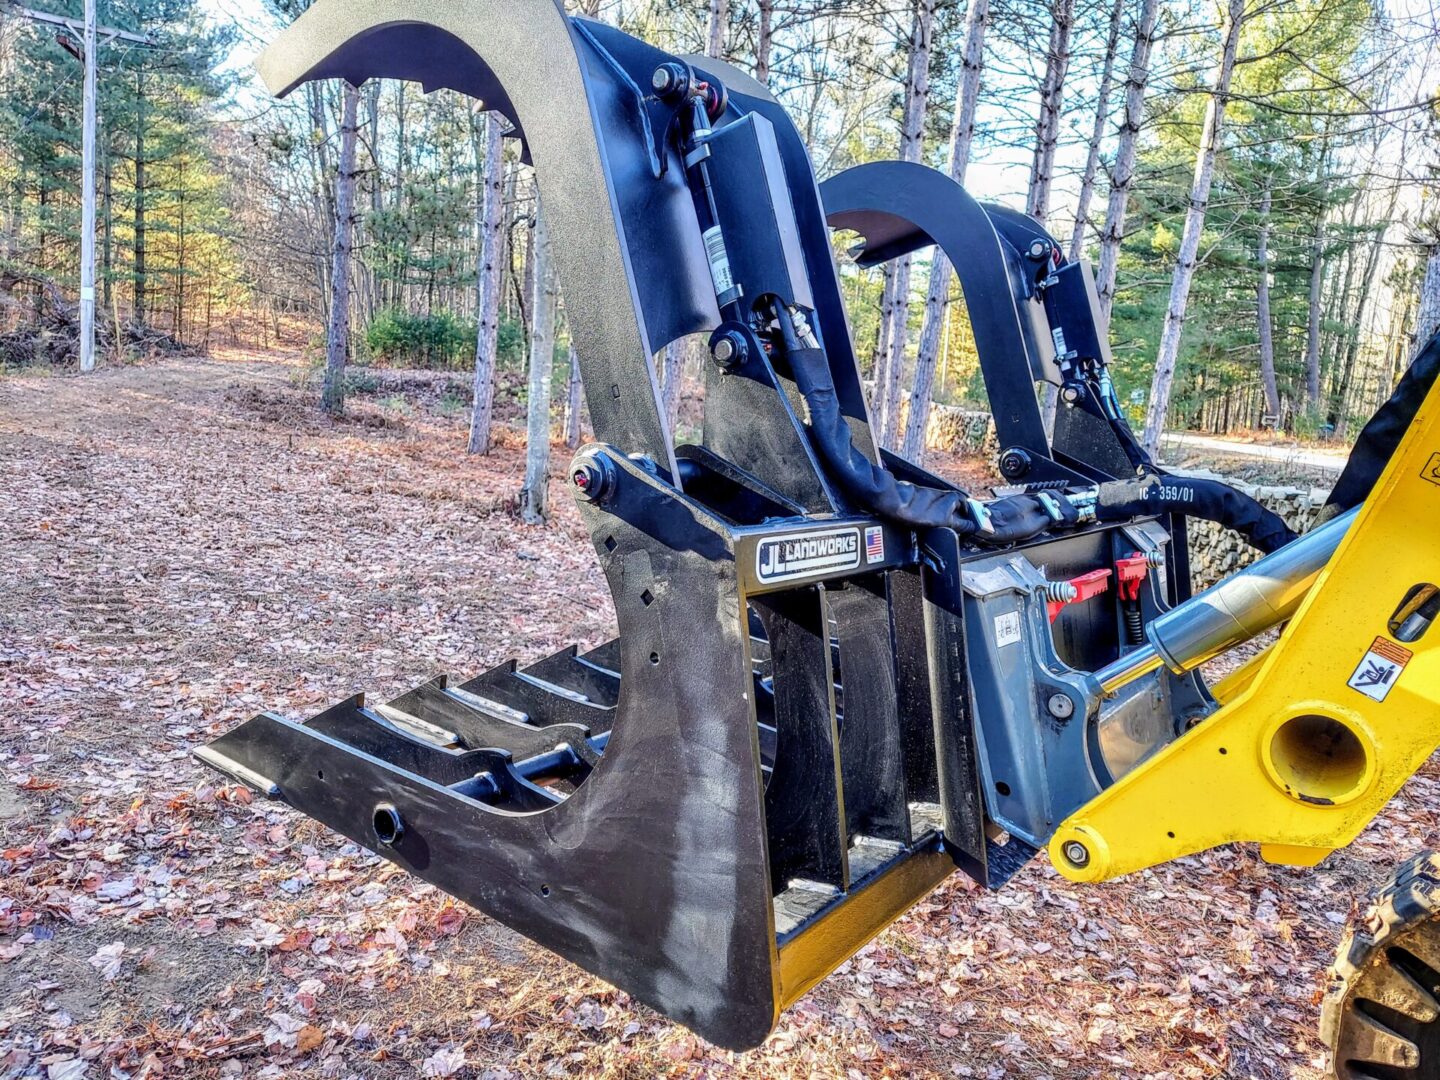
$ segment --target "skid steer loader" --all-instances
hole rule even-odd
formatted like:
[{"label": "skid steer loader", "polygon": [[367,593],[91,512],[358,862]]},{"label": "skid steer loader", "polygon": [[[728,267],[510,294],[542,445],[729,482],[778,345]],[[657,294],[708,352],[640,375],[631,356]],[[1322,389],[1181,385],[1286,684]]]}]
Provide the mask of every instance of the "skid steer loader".
[{"label": "skid steer loader", "polygon": [[[267,84],[281,95],[312,79],[404,78],[469,94],[506,116],[537,174],[597,441],[577,456],[568,475],[615,603],[619,639],[454,681],[443,675],[384,705],[356,696],[301,724],[265,713],[198,751],[206,764],[365,845],[728,1049],[756,1047],[786,1008],[954,871],[998,889],[1043,848],[1063,876],[1096,883],[1221,844],[1257,841],[1268,860],[1310,866],[1353,839],[1440,743],[1440,538],[1440,391],[1431,391],[1440,345],[1433,345],[1366,433],[1322,526],[1299,538],[1276,516],[1223,484],[1166,473],[1136,443],[1115,396],[1091,272],[1027,216],[976,201],[942,174],[905,162],[861,166],[818,187],[798,129],[761,85],[723,62],[669,54],[597,21],[567,17],[555,0],[318,0],[259,62]],[[938,244],[958,271],[994,418],[1006,486],[983,500],[876,446],[832,252],[832,226],[861,235],[857,259],[870,266]],[[1431,924],[1436,864],[1418,862],[1401,874],[1346,946],[1325,1018],[1341,1077],[1440,1076],[1440,935]],[[703,433],[695,445],[675,445],[664,425],[651,357],[672,340],[707,333]],[[1185,522],[1195,517],[1233,528],[1266,557],[1199,596],[1190,596]],[[1283,624],[1279,639],[1214,688],[1199,673],[1204,662]],[[1051,439],[1036,401],[1038,383],[1057,386],[1061,404]]]}]

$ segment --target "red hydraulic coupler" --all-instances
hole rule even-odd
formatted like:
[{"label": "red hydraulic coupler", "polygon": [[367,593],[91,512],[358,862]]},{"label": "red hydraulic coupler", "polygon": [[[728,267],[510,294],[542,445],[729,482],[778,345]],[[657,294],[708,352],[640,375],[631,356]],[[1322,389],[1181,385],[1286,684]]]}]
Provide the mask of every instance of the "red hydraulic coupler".
[{"label": "red hydraulic coupler", "polygon": [[1150,566],[1148,557],[1141,552],[1116,561],[1116,565],[1123,615],[1128,642],[1131,646],[1144,644],[1144,626],[1140,603],[1140,591],[1149,574]]},{"label": "red hydraulic coupler", "polygon": [[1063,609],[1068,605],[1087,601],[1108,591],[1112,569],[1102,568],[1077,577],[1067,582],[1051,582],[1049,588],[1048,613],[1051,624],[1055,622]]}]

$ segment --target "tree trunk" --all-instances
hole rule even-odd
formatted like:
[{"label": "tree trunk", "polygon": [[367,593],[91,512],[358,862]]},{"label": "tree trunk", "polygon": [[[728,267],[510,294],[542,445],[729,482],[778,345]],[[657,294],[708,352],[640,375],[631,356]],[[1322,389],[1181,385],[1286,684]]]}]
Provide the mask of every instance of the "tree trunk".
[{"label": "tree trunk", "polygon": [[145,100],[143,86],[143,75],[136,73],[136,91],[137,97],[134,168],[133,251],[134,275],[134,304],[133,321],[142,326],[146,323],[147,294],[146,171],[146,139]]},{"label": "tree trunk", "polygon": [[1089,213],[1099,169],[1101,151],[1106,131],[1110,123],[1110,101],[1114,86],[1114,69],[1126,0],[1115,0],[1108,28],[1094,123],[1084,168],[1069,252],[1069,259],[1077,262],[1084,254],[1085,234],[1089,225]]},{"label": "tree trunk", "polygon": [[[1027,200],[1027,213],[1043,225],[1048,217],[1063,106],[1064,83],[1069,67],[1071,34],[1074,18],[1074,0],[1051,0],[1052,20],[1046,59],[1046,70],[1042,82]],[[1047,434],[1053,432],[1058,402],[1059,387],[1046,383],[1043,390],[1042,417]]]},{"label": "tree trunk", "polygon": [[467,451],[472,454],[488,454],[490,449],[498,338],[500,289],[503,275],[504,236],[503,229],[503,169],[501,124],[497,113],[490,111],[485,114],[483,162],[477,152],[477,164],[481,173],[481,192],[477,208],[477,241],[480,253],[477,280],[477,328],[472,415]]},{"label": "tree trunk", "polygon": [[677,426],[683,376],[685,355],[682,343],[678,341],[668,344],[663,353],[661,399],[667,430],[673,436]]},{"label": "tree trunk", "polygon": [[1378,390],[1371,412],[1378,411],[1392,395],[1409,356],[1408,338],[1414,306],[1414,300],[1407,298],[1403,307],[1395,310],[1387,342],[1385,376]]},{"label": "tree trunk", "polygon": [[719,59],[723,58],[729,19],[729,0],[710,0],[707,33],[706,56]]},{"label": "tree trunk", "polygon": [[[1355,368],[1358,357],[1362,325],[1370,313],[1372,292],[1376,274],[1384,252],[1385,238],[1390,223],[1393,219],[1399,196],[1400,186],[1397,182],[1392,188],[1385,212],[1374,226],[1374,235],[1367,254],[1358,297],[1355,307],[1356,324],[1346,346],[1343,362],[1347,377]],[[1348,429],[1351,410],[1343,399],[1337,424],[1337,436],[1345,437]]]},{"label": "tree trunk", "polygon": [[574,450],[579,448],[583,435],[582,415],[583,407],[583,387],[580,370],[578,356],[572,343],[569,350],[569,370],[565,419],[565,440],[567,448]]},{"label": "tree trunk", "polygon": [[1305,362],[1306,366],[1306,406],[1309,411],[1318,415],[1321,405],[1321,372],[1320,351],[1322,290],[1324,281],[1325,262],[1326,212],[1322,207],[1318,216],[1314,235],[1312,239]]},{"label": "tree trunk", "polygon": [[112,308],[114,254],[113,249],[114,218],[113,183],[113,161],[111,153],[107,146],[104,162],[102,197],[102,220],[104,224],[104,233],[102,249],[102,271],[101,280],[103,291],[103,306],[107,309]]},{"label": "tree trunk", "polygon": [[535,293],[535,269],[536,265],[535,250],[536,228],[538,221],[538,183],[533,180],[530,185],[533,198],[533,211],[528,219],[525,229],[525,242],[523,250],[524,265],[521,272],[520,287],[518,291],[522,324],[525,332],[525,342],[528,357],[532,327],[533,300]]},{"label": "tree trunk", "polygon": [[[900,421],[902,406],[901,385],[908,339],[911,257],[907,255],[895,261],[888,326],[883,335],[888,352],[885,364],[883,385],[876,385],[881,400],[879,444],[891,448],[903,436]],[[938,0],[917,0],[912,29],[900,148],[900,160],[919,163],[922,156],[924,128],[930,88],[930,66],[934,16]]]},{"label": "tree trunk", "polygon": [[548,482],[550,451],[550,415],[553,366],[553,341],[557,296],[547,227],[537,191],[534,233],[534,292],[531,306],[533,317],[530,348],[526,470],[525,484],[520,496],[521,518],[528,524],[543,524],[548,516]]},{"label": "tree trunk", "polygon": [[1134,34],[1134,41],[1126,82],[1126,96],[1115,161],[1111,177],[1105,225],[1101,236],[1099,261],[1096,273],[1096,282],[1102,316],[1109,321],[1115,295],[1119,254],[1124,237],[1129,195],[1135,176],[1139,137],[1143,125],[1145,94],[1149,79],[1151,55],[1155,38],[1159,0],[1144,0]]},{"label": "tree trunk", "polygon": [[1275,417],[1278,426],[1281,411],[1275,363],[1269,280],[1270,273],[1269,250],[1270,218],[1273,200],[1273,177],[1267,170],[1260,209],[1260,220],[1257,243],[1257,317],[1261,373],[1267,414]]},{"label": "tree trunk", "polygon": [[895,263],[887,262],[882,267],[882,279],[877,336],[871,371],[873,387],[870,397],[872,420],[877,441],[884,423],[885,393],[889,383],[888,372],[890,357],[889,344],[895,294]]},{"label": "tree trunk", "polygon": [[774,0],[757,0],[758,14],[758,24],[756,46],[755,79],[763,85],[768,85],[770,73],[770,60],[773,42],[773,18],[775,4]]},{"label": "tree trunk", "polygon": [[[328,122],[325,98],[325,84],[316,81],[306,84],[305,90],[312,132],[309,145],[315,178],[313,198],[317,222],[328,223],[336,221],[335,188],[339,168],[331,161]],[[318,293],[324,306],[327,325],[330,318],[330,305],[333,294],[333,243],[328,251],[324,244],[317,243],[314,252]]]},{"label": "tree trunk", "polygon": [[327,360],[321,406],[325,412],[337,416],[344,412],[346,362],[350,344],[350,287],[355,209],[356,155],[358,124],[359,90],[347,82],[344,86],[340,153],[335,202],[335,233],[331,279],[332,294],[327,339]]},{"label": "tree trunk", "polygon": [[1207,106],[1179,254],[1173,276],[1169,302],[1163,327],[1142,445],[1154,457],[1165,425],[1193,277],[1198,263],[1198,255],[1217,159],[1223,143],[1225,116],[1240,37],[1246,14],[1246,0],[1229,0],[1222,27],[1223,44],[1218,74]]},{"label": "tree trunk", "polygon": [[[371,215],[376,215],[383,209],[381,179],[383,175],[380,154],[381,91],[383,84],[381,80],[374,80],[371,85],[366,110],[369,133],[368,145],[371,177],[369,196]],[[377,259],[363,259],[365,288],[365,308],[364,315],[367,321],[372,321],[379,310],[382,302]]]},{"label": "tree trunk", "polygon": [[1435,244],[1429,251],[1415,319],[1415,341],[1416,353],[1423,349],[1440,329],[1440,244]]},{"label": "tree trunk", "polygon": [[1032,159],[1026,211],[1043,225],[1048,216],[1063,105],[1064,84],[1070,59],[1070,41],[1074,18],[1074,0],[1052,0],[1052,21],[1046,57],[1046,71],[1041,85],[1039,112],[1035,128],[1036,139]]},{"label": "tree trunk", "polygon": [[[949,298],[953,269],[946,254],[936,246],[933,253],[922,328],[917,356],[914,386],[902,449],[902,455],[918,464],[923,464],[936,369]],[[984,43],[989,20],[989,0],[971,0],[967,16],[967,29],[962,54],[962,69],[950,138],[948,173],[957,183],[963,184],[973,143],[975,120],[984,62]]]}]

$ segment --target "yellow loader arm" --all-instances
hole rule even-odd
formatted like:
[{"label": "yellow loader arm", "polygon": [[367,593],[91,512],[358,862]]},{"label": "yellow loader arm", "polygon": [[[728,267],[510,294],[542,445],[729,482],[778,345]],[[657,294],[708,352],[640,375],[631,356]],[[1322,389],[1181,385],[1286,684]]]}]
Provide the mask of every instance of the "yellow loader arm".
[{"label": "yellow loader arm", "polygon": [[1259,842],[1266,861],[1310,867],[1353,840],[1440,745],[1440,632],[1416,612],[1435,598],[1440,580],[1440,386],[1436,384],[1386,472],[1293,620],[1275,645],[1216,689],[1222,709],[1087,804],[1061,825],[1050,842],[1051,859],[1064,876],[1081,882],[1109,879],[1227,843]]}]

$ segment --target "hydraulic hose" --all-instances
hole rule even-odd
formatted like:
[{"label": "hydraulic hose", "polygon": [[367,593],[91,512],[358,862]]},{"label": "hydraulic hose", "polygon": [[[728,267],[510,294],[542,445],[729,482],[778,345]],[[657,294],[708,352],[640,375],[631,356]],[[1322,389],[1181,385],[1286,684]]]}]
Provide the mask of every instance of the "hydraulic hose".
[{"label": "hydraulic hose", "polygon": [[1297,535],[1280,517],[1252,498],[1220,481],[1161,474],[1139,479],[1100,484],[1097,500],[1097,517],[1102,522],[1122,521],[1172,512],[1217,523],[1238,533],[1253,547],[1268,555],[1295,540]]},{"label": "hydraulic hose", "polygon": [[778,316],[791,373],[808,406],[814,445],[834,481],[863,508],[884,518],[918,528],[945,527],[989,545],[1004,545],[1027,540],[1057,525],[1077,525],[1080,512],[1062,495],[1041,494],[1015,496],[982,504],[957,491],[924,487],[898,480],[889,470],[871,461],[853,445],[850,429],[840,410],[828,359],[822,348],[802,346],[787,312],[780,308]]}]

